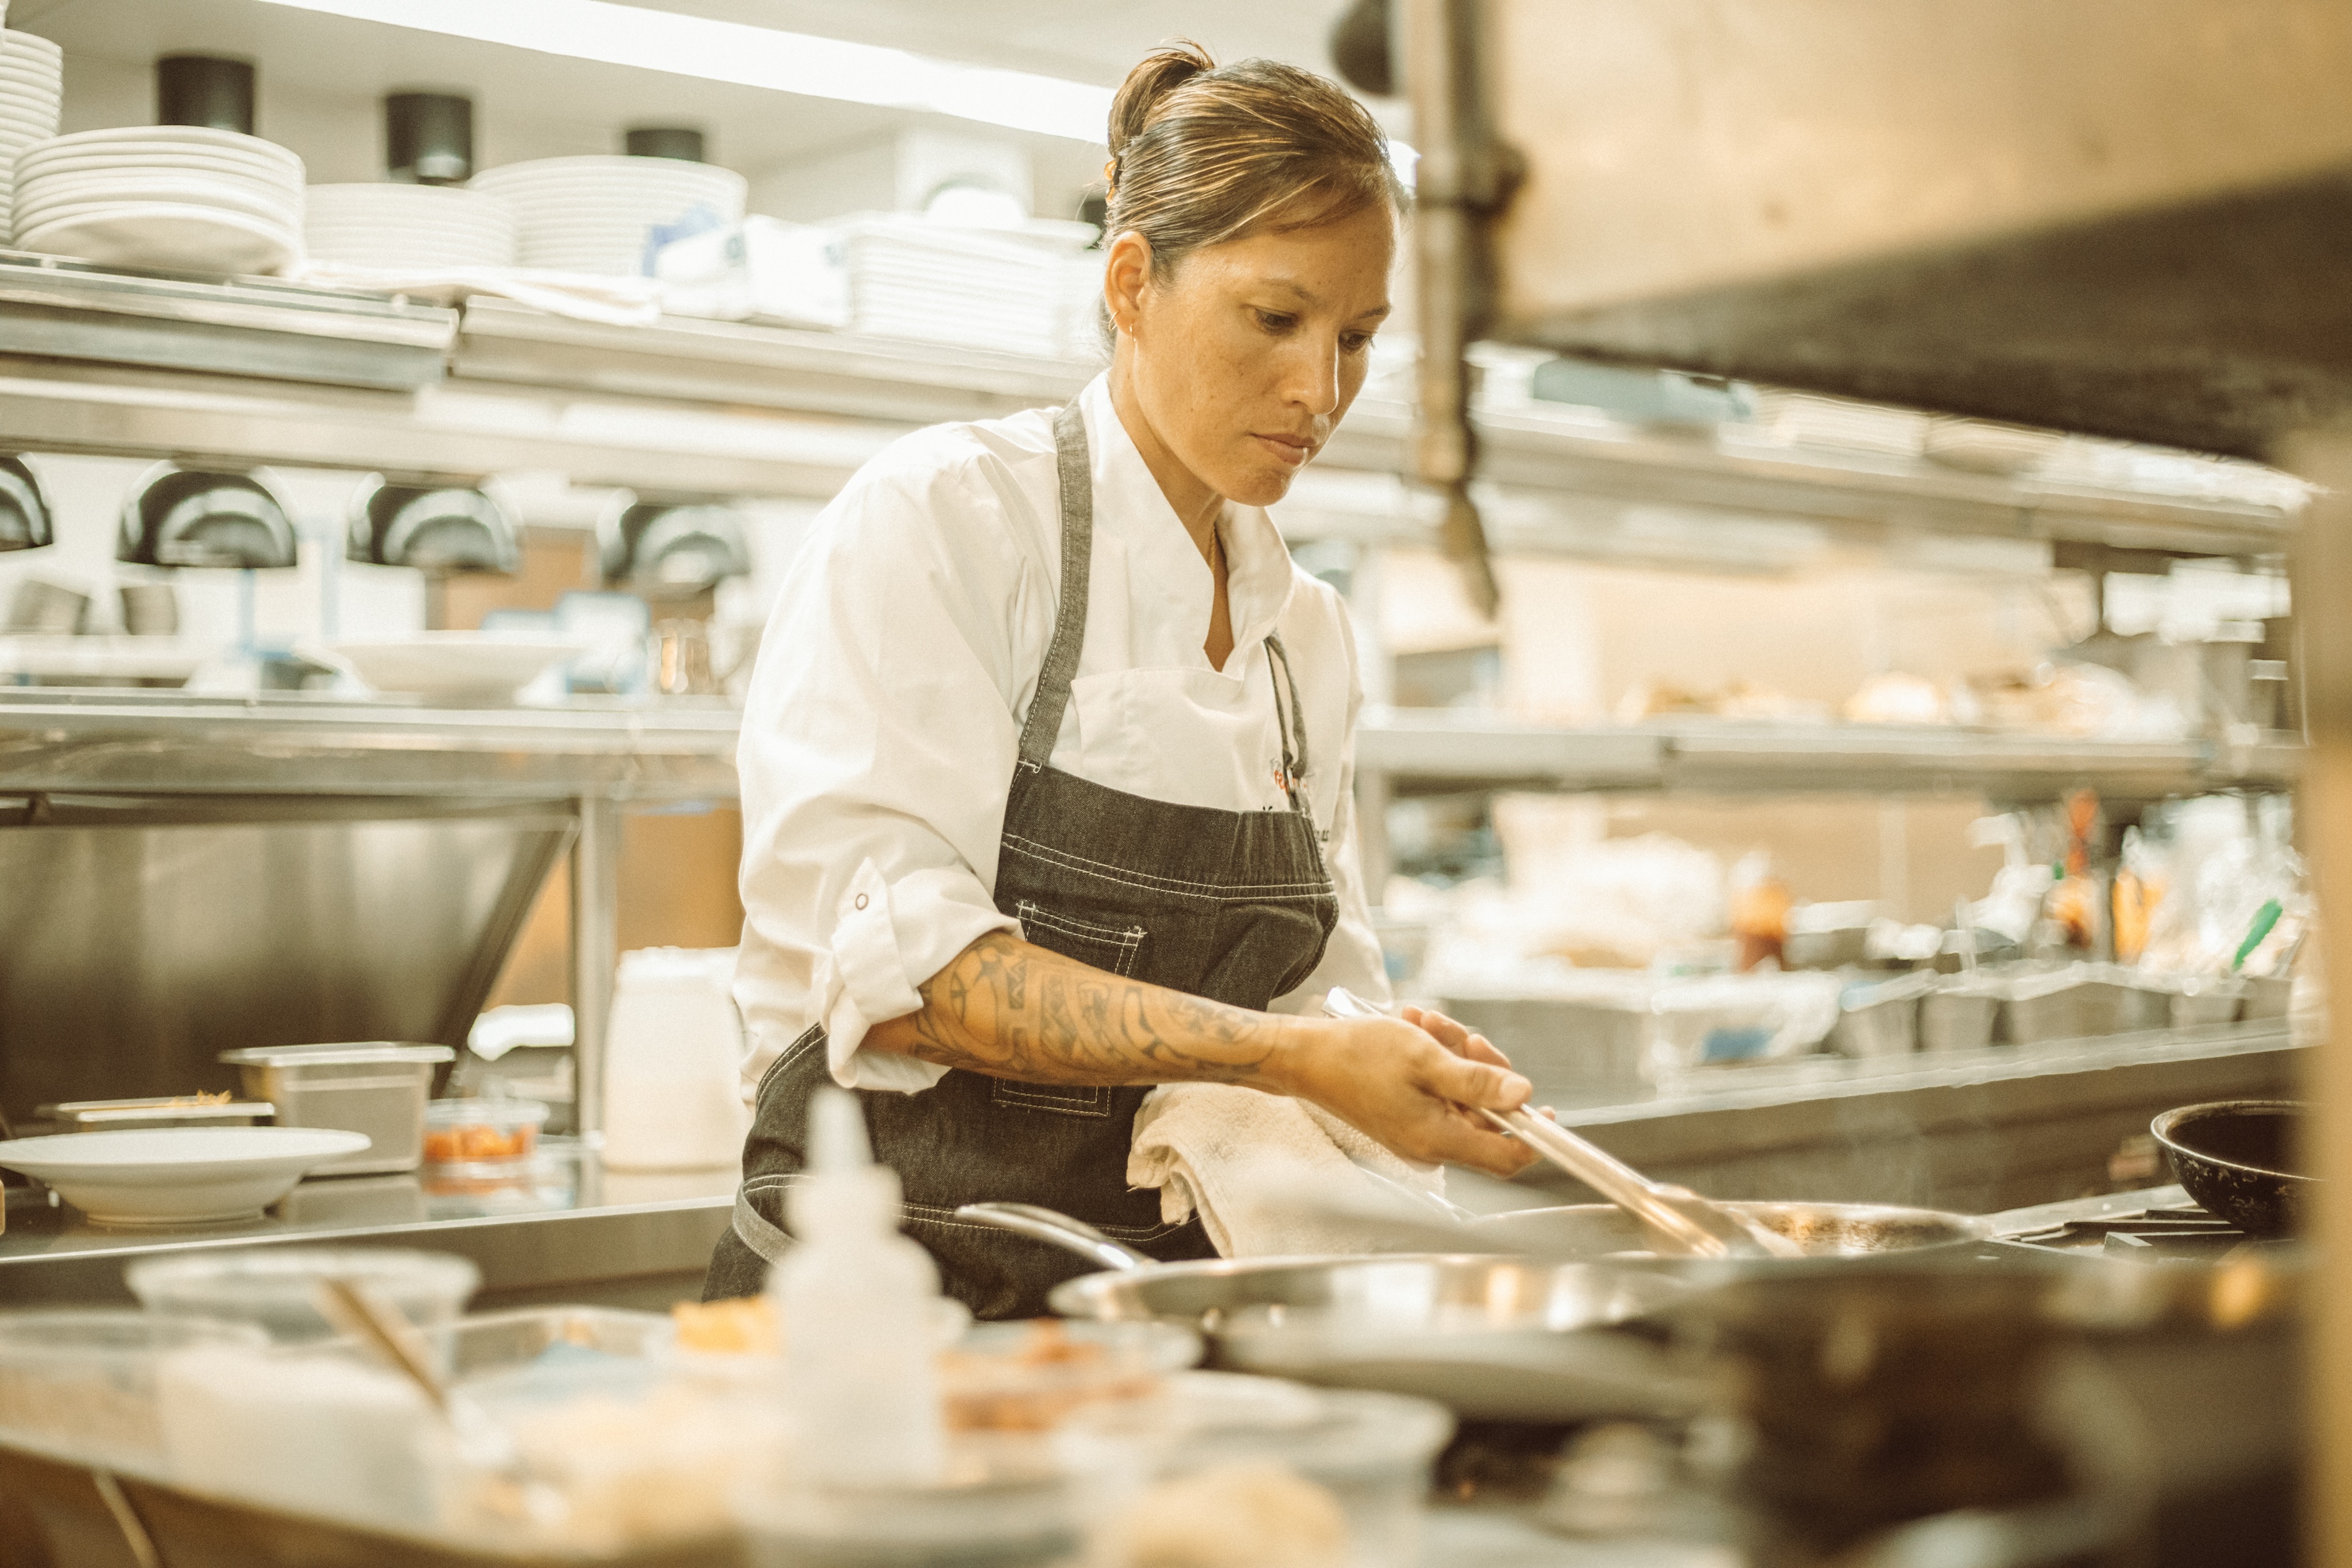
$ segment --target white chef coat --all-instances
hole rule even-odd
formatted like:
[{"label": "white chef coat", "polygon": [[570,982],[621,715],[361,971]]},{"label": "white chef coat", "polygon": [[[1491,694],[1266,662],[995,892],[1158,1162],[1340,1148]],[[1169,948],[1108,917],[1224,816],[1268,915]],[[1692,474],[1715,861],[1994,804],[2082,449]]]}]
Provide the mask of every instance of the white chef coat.
[{"label": "white chef coat", "polygon": [[[859,1047],[869,1025],[919,1009],[919,988],[982,934],[1020,927],[992,902],[1003,823],[1023,725],[1054,629],[1061,566],[1056,457],[1049,410],[930,428],[900,440],[865,465],[819,517],[787,575],[765,632],[745,706],[739,756],[745,841],[740,888],[747,914],[734,990],[747,1025],[746,1092],[809,1024],[826,1026],[832,1073],[844,1086],[917,1092],[938,1081],[944,1067]],[[1228,504],[1221,523],[1234,650],[1221,671],[1202,653],[1214,595],[1211,570],[1126,433],[1101,376],[1080,392],[1094,486],[1095,534],[1085,644],[1050,765],[1108,788],[1171,803],[1232,810],[1289,810],[1280,781],[1282,740],[1265,635],[1278,632],[1297,683],[1307,736],[1306,790],[1340,901],[1339,924],[1313,976],[1275,1008],[1307,1013],[1334,984],[1384,999],[1388,990],[1355,852],[1352,735],[1362,695],[1347,613],[1337,592],[1297,568],[1265,510]]]}]

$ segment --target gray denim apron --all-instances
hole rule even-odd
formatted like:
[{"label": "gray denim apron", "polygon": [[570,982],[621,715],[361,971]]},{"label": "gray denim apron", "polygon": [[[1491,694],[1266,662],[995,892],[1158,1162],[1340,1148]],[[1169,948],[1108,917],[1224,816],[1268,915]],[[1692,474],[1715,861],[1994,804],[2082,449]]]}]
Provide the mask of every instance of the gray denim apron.
[{"label": "gray denim apron", "polygon": [[[1255,1010],[1303,983],[1321,958],[1339,904],[1307,805],[1306,727],[1286,654],[1276,636],[1265,640],[1283,735],[1284,785],[1292,809],[1239,812],[1166,803],[1097,785],[1049,766],[1085,636],[1093,531],[1092,491],[1084,425],[1075,399],[1055,420],[1064,576],[1055,627],[1024,727],[1007,804],[994,899],[1031,943],[1122,976]],[[1039,1315],[1051,1287],[1087,1270],[1084,1262],[1049,1245],[954,1219],[965,1202],[1009,1199],[1066,1211],[1162,1261],[1214,1256],[1199,1221],[1163,1223],[1156,1191],[1129,1189],[1125,1176],[1135,1114],[1149,1089],[1031,1084],[953,1069],[921,1093],[860,1092],[877,1159],[898,1171],[906,1196],[904,1229],[934,1255],[947,1291],[983,1319]],[[816,1024],[798,1037],[761,1079],[733,1224],[716,1249],[704,1290],[706,1301],[753,1293],[792,1239],[782,1228],[783,1192],[805,1166],[803,1135],[812,1092],[831,1082],[824,1029]]]}]

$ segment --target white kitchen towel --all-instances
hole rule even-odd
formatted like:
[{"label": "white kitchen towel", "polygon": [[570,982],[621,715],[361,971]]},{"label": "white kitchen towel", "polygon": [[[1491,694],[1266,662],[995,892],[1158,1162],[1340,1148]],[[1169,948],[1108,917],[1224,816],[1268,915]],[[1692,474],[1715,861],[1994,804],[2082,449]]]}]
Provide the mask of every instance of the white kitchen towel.
[{"label": "white kitchen towel", "polygon": [[1136,1118],[1127,1178],[1136,1187],[1159,1189],[1163,1221],[1179,1222],[1197,1213],[1221,1257],[1240,1258],[1381,1250],[1381,1215],[1407,1214],[1425,1225],[1435,1218],[1399,1187],[1443,1197],[1444,1169],[1404,1160],[1328,1112],[1303,1101],[1239,1086],[1192,1083],[1161,1086],[1148,1097]]},{"label": "white kitchen towel", "polygon": [[456,305],[475,295],[493,295],[558,316],[607,325],[646,326],[661,319],[661,284],[650,278],[492,267],[379,267],[312,260],[288,274],[291,280],[321,287],[403,294],[420,301]]}]

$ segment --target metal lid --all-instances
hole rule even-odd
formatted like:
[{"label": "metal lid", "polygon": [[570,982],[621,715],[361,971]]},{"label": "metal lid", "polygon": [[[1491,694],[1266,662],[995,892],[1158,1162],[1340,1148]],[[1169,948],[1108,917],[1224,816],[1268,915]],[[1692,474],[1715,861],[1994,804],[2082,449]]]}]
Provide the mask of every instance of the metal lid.
[{"label": "metal lid", "polygon": [[243,1049],[221,1052],[217,1060],[228,1064],[267,1066],[349,1064],[396,1062],[442,1062],[455,1060],[455,1051],[446,1045],[383,1041],[289,1045]]},{"label": "metal lid", "polygon": [[36,1120],[92,1125],[164,1119],[184,1120],[235,1120],[275,1117],[275,1107],[271,1103],[185,1098],[148,1098],[59,1103],[37,1107]]}]

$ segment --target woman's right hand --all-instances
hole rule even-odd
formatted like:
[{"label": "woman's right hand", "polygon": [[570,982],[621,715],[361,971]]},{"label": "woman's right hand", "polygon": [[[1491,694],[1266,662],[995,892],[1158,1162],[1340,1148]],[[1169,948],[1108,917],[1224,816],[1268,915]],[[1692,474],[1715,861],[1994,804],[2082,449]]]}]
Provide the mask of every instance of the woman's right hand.
[{"label": "woman's right hand", "polygon": [[1528,1080],[1507,1067],[1458,1055],[1422,1028],[1392,1018],[1370,1019],[1299,1019],[1281,1079],[1284,1090],[1323,1107],[1404,1158],[1429,1163],[1455,1163],[1504,1177],[1517,1174],[1538,1157],[1526,1145],[1496,1130],[1468,1106],[1507,1112],[1524,1107],[1532,1091]]}]

